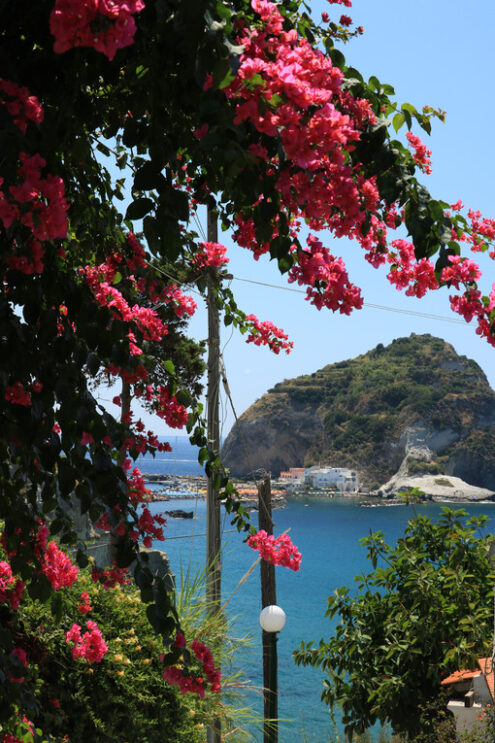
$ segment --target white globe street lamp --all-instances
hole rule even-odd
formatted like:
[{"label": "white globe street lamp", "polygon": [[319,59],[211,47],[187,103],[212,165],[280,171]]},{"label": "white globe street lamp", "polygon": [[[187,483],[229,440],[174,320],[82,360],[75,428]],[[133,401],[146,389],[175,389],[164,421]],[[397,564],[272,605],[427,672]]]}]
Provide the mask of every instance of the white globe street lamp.
[{"label": "white globe street lamp", "polygon": [[259,619],[263,632],[263,669],[264,691],[264,743],[278,743],[278,689],[277,666],[277,634],[286,624],[286,613],[278,606],[273,604],[263,607]]},{"label": "white globe street lamp", "polygon": [[286,615],[282,608],[276,605],[269,605],[261,611],[259,619],[262,629],[269,633],[279,632],[285,626],[286,620]]}]

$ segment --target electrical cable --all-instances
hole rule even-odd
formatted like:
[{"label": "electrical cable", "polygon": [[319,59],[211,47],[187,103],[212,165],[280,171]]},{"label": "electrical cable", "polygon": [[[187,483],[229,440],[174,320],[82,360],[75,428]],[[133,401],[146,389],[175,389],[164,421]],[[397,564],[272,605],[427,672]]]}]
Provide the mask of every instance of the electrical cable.
[{"label": "electrical cable", "polygon": [[207,238],[204,232],[202,224],[198,217],[197,213],[193,211],[193,218],[198,228],[202,238],[206,242]]},{"label": "electrical cable", "polygon": [[[194,534],[186,535],[180,535],[168,536],[166,537],[166,541],[168,541],[174,539],[188,538],[203,537],[208,535],[205,533],[192,533]],[[223,533],[238,533],[238,529],[233,529],[231,530],[227,530]]]},{"label": "electrical cable", "polygon": [[[424,319],[446,322],[466,327],[467,323],[461,319],[440,315],[433,313],[427,313],[411,310],[381,305],[367,302],[363,302],[363,307],[396,313],[397,314],[407,315]],[[232,281],[238,281],[268,288],[300,294],[306,295],[305,290],[290,287],[286,287],[279,285],[243,278],[234,275]],[[180,283],[179,279],[166,272],[165,270],[154,267],[175,282]],[[187,289],[197,295],[203,297],[200,292],[193,289]]]},{"label": "electrical cable", "polygon": [[[440,315],[420,312],[412,310],[407,310],[399,308],[396,308],[364,302],[362,306],[366,307],[399,313],[419,317],[426,319],[432,319],[461,325],[465,326],[466,324],[463,320]],[[244,282],[269,288],[301,294],[307,294],[304,290],[267,283],[235,276],[234,275],[233,280]]]}]

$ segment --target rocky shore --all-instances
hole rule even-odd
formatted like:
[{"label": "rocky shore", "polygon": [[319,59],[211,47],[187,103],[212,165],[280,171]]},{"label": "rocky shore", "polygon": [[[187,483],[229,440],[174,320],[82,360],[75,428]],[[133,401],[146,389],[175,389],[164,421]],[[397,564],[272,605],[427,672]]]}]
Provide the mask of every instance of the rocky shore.
[{"label": "rocky shore", "polygon": [[420,489],[425,495],[426,499],[434,501],[460,503],[464,502],[495,501],[495,493],[491,490],[470,485],[461,479],[450,475],[422,475],[420,476],[407,476],[403,477],[395,476],[373,494],[382,499],[396,498],[400,493],[412,489]]},{"label": "rocky shore", "polygon": [[372,495],[382,498],[391,499],[410,489],[418,489],[423,492],[426,499],[435,501],[457,503],[483,501],[495,501],[495,494],[492,489],[475,486],[452,474],[434,474],[426,472],[419,473],[414,471],[422,467],[428,467],[432,461],[432,452],[425,444],[414,441],[407,447],[406,454],[397,472]]}]

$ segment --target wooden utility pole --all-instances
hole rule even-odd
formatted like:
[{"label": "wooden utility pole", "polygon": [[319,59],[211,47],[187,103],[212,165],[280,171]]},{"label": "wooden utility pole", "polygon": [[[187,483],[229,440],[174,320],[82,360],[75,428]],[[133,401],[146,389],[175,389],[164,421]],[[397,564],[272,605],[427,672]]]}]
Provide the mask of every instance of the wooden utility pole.
[{"label": "wooden utility pole", "polygon": [[[277,661],[277,633],[262,631],[263,665],[264,726],[264,743],[278,743],[278,684]],[[265,530],[267,534],[273,535],[273,528],[271,498],[271,488],[270,475],[265,472],[263,481],[258,487],[258,507],[259,529]],[[260,562],[262,608],[277,604],[276,595],[275,566],[263,560]]]},{"label": "wooden utility pole", "polygon": [[[220,352],[219,315],[215,293],[215,286],[218,280],[216,268],[208,268],[207,287],[208,323],[208,362],[207,407],[208,445],[218,457],[220,449],[219,405],[220,363]],[[221,602],[221,544],[220,521],[220,502],[214,482],[214,475],[208,476],[207,493],[206,585],[207,615],[214,615],[220,610]],[[208,207],[207,216],[207,241],[218,242],[218,230],[216,217]],[[207,729],[207,743],[221,743],[220,724],[217,720],[214,726]]]},{"label": "wooden utility pole", "polygon": [[[131,410],[131,403],[132,399],[131,390],[131,385],[122,378],[122,385],[120,397],[121,399],[121,415],[120,419],[121,423],[125,423]],[[117,561],[118,549],[122,541],[122,537],[117,535],[113,528],[110,533],[110,542],[109,549],[110,567]],[[123,465],[126,457],[126,452],[123,447],[118,454],[118,461],[121,466]]]}]

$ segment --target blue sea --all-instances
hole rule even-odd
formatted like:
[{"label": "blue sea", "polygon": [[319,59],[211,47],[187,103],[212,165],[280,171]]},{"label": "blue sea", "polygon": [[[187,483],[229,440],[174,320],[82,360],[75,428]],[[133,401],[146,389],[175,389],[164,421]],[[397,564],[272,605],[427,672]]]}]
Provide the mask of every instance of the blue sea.
[{"label": "blue sea", "polygon": [[[390,506],[362,507],[355,499],[293,498],[288,500],[286,508],[274,510],[275,535],[290,529],[291,538],[303,555],[301,568],[298,573],[282,568],[277,569],[277,602],[286,612],[287,622],[278,639],[279,691],[280,743],[326,743],[344,739],[338,716],[334,727],[327,708],[320,702],[323,674],[316,669],[297,667],[292,660],[292,652],[302,640],[318,642],[332,634],[332,625],[324,616],[327,598],[338,586],[347,585],[352,589],[355,575],[371,569],[359,540],[373,531],[382,530],[388,543],[394,543],[403,532],[407,522],[414,514],[410,506]],[[154,543],[155,547],[165,550],[179,582],[182,573],[198,570],[204,565],[206,546],[206,501],[201,498],[196,500],[174,500],[168,503],[158,502],[151,507],[157,512],[178,508],[194,512],[193,520],[169,519],[166,528],[166,541]],[[262,685],[262,669],[259,618],[261,607],[259,570],[257,567],[228,604],[229,617],[235,617],[234,629],[239,635],[252,634],[253,648],[238,662],[254,688]],[[231,595],[258,555],[243,543],[243,537],[232,530],[228,515],[223,515],[223,538],[222,595],[225,602]],[[187,439],[176,438],[174,453],[155,461],[154,465],[162,469],[151,470],[148,461],[139,463],[143,471],[176,474],[199,474],[193,449]],[[462,507],[471,514],[487,514],[491,519],[487,529],[493,530],[495,504],[467,504]],[[262,698],[254,691],[246,696],[245,702],[262,714]],[[435,519],[440,515],[441,504],[430,504],[415,508]],[[257,514],[253,512],[252,517],[256,524]],[[261,732],[255,740],[263,740]]]},{"label": "blue sea", "polygon": [[204,475],[204,469],[199,464],[197,460],[197,448],[192,446],[189,442],[188,438],[184,436],[173,436],[168,438],[158,437],[162,441],[167,441],[172,448],[172,452],[158,452],[154,457],[149,454],[139,457],[137,464],[142,472],[150,474],[170,474],[175,476],[192,475]]}]

